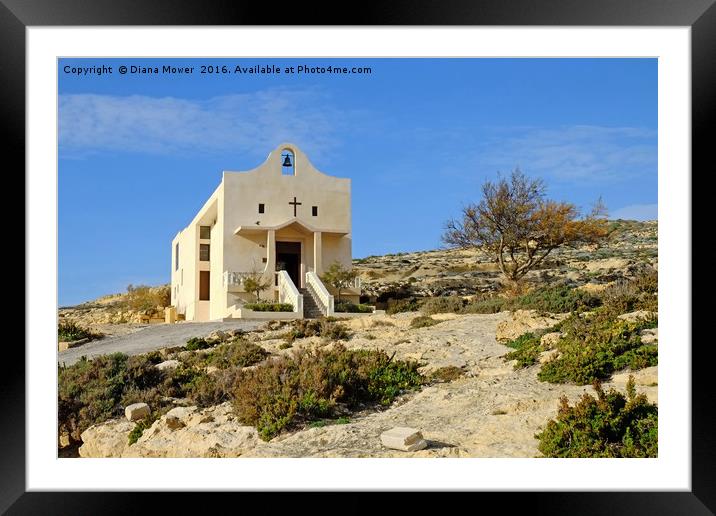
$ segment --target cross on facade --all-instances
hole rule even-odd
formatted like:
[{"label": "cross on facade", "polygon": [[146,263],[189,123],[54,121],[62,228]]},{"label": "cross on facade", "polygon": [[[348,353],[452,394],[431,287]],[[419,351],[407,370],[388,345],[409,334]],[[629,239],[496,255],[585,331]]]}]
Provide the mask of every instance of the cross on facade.
[{"label": "cross on facade", "polygon": [[302,203],[296,201],[296,198],[295,195],[293,201],[288,203],[289,205],[293,205],[294,211],[294,217],[298,216],[297,215],[297,205],[302,205]]}]

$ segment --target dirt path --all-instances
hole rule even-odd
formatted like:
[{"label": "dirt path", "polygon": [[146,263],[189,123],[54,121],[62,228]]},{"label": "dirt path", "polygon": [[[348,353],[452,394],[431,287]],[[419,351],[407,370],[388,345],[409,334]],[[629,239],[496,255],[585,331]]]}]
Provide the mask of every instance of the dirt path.
[{"label": "dirt path", "polygon": [[170,325],[159,325],[147,327],[128,334],[107,337],[73,348],[58,353],[58,362],[67,365],[75,364],[83,355],[90,358],[95,356],[120,352],[130,355],[146,353],[157,349],[185,344],[188,339],[195,336],[204,336],[215,330],[242,329],[247,331],[261,326],[266,321],[252,321],[244,320],[242,321],[197,323],[193,322],[183,322]]}]

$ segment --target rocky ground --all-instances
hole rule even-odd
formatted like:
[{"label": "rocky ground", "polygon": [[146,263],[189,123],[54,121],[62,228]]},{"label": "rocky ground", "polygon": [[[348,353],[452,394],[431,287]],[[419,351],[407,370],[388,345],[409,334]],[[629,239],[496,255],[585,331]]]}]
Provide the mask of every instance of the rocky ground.
[{"label": "rocky ground", "polygon": [[[386,300],[393,298],[419,297],[449,295],[471,296],[477,294],[499,290],[502,282],[498,266],[491,257],[477,250],[445,250],[392,254],[382,256],[373,256],[354,260],[354,267],[359,271],[364,293],[370,302],[377,302],[379,308],[384,308]],[[601,290],[619,278],[634,276],[647,265],[656,267],[658,263],[658,227],[656,221],[643,222],[615,221],[608,241],[599,248],[589,247],[574,249],[567,248],[554,251],[538,270],[533,271],[525,278],[529,281],[561,281],[587,289]]]},{"label": "rocky ground", "polygon": [[[403,396],[386,409],[353,414],[347,423],[306,428],[263,442],[254,428],[241,425],[232,414],[230,403],[200,410],[176,399],[177,408],[155,422],[134,445],[128,445],[128,434],[136,424],[121,418],[91,427],[83,433],[79,454],[84,457],[511,457],[539,456],[535,436],[557,412],[559,396],[566,395],[573,403],[583,392],[593,392],[591,387],[545,383],[536,379],[540,364],[518,370],[503,356],[511,350],[499,340],[515,337],[531,329],[552,327],[559,317],[522,311],[494,314],[437,314],[440,324],[424,328],[410,328],[410,321],[419,314],[373,315],[346,321],[354,335],[345,345],[350,348],[380,348],[400,359],[419,360],[425,364],[421,371],[425,373],[447,366],[463,367],[464,375],[456,380],[431,385]],[[354,259],[354,267],[359,271],[366,299],[384,309],[389,299],[446,295],[468,296],[501,290],[499,268],[485,255],[471,250],[440,250]],[[600,290],[621,278],[634,276],[645,268],[657,266],[657,222],[641,223],[618,221],[608,243],[599,248],[565,249],[555,253],[541,268],[529,274],[528,281],[559,281],[588,290]],[[60,317],[68,317],[102,332],[117,334],[134,332],[140,324],[120,311],[118,299],[108,300],[60,310]],[[420,429],[429,447],[412,453],[388,449],[381,444],[380,433],[400,425]],[[292,349],[282,349],[281,330],[261,330],[249,332],[246,336],[274,354],[290,353]],[[658,402],[658,367],[651,367],[634,372],[638,391]],[[623,391],[630,371],[616,373],[605,387],[614,386]],[[296,340],[292,348],[327,345],[317,337]],[[657,340],[657,329],[642,338]],[[549,351],[540,360],[550,360]]]},{"label": "rocky ground", "polygon": [[[117,419],[90,428],[83,433],[79,454],[84,457],[447,457],[530,457],[539,455],[534,434],[556,415],[558,399],[563,393],[573,402],[583,393],[593,391],[589,386],[557,385],[541,382],[535,377],[540,365],[514,370],[512,362],[502,358],[511,349],[497,342],[496,335],[509,335],[525,327],[538,328],[551,326],[558,320],[532,311],[486,315],[436,315],[442,322],[432,327],[413,329],[408,326],[417,313],[371,316],[346,322],[355,335],[346,343],[349,348],[381,348],[401,359],[418,360],[426,364],[421,370],[426,373],[444,366],[462,367],[466,373],[462,378],[429,386],[417,392],[405,395],[385,410],[354,414],[348,423],[305,429],[277,437],[268,442],[262,441],[253,427],[244,426],[235,419],[229,403],[206,409],[184,406],[178,399],[178,407],[154,423],[134,445],[128,445],[127,436],[135,425],[125,419]],[[380,433],[397,426],[406,426],[421,430],[429,445],[425,450],[409,452],[388,449],[381,445]],[[652,367],[635,372],[638,390],[657,402],[657,367]],[[274,353],[291,353],[290,349],[281,349],[281,330],[250,333],[250,338]],[[297,340],[294,347],[327,345],[315,337]],[[629,371],[616,375],[610,383],[623,391]]]}]

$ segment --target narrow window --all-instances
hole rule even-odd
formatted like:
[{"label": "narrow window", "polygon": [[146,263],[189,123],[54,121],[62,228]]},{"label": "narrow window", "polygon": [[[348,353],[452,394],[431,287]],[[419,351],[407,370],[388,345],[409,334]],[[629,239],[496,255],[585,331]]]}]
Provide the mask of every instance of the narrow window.
[{"label": "narrow window", "polygon": [[200,238],[203,239],[210,239],[211,227],[209,226],[200,226]]},{"label": "narrow window", "polygon": [[210,300],[210,287],[209,289],[210,281],[210,271],[200,271],[199,299],[200,300]]},{"label": "narrow window", "polygon": [[263,203],[259,203],[258,208],[258,213],[263,214],[265,211],[265,205]]},{"label": "narrow window", "polygon": [[262,258],[262,263],[267,263],[267,258],[265,257]]},{"label": "narrow window", "polygon": [[179,268],[179,243],[175,244],[175,270],[178,270]]},{"label": "narrow window", "polygon": [[318,216],[318,206],[312,206],[312,216]]},{"label": "narrow window", "polygon": [[210,261],[210,245],[208,244],[200,244],[200,261]]}]

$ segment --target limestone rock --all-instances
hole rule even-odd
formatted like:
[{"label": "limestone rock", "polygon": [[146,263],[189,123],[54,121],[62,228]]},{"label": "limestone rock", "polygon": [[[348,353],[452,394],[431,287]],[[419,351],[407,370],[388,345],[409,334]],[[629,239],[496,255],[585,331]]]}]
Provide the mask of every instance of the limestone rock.
[{"label": "limestone rock", "polygon": [[151,412],[150,407],[145,403],[136,403],[131,405],[130,405],[125,408],[125,416],[128,421],[135,421],[143,419],[149,416]]},{"label": "limestone rock", "polygon": [[658,328],[654,328],[652,329],[645,329],[641,331],[640,335],[642,344],[658,344]]},{"label": "limestone rock", "polygon": [[541,353],[538,360],[540,364],[544,364],[552,361],[559,357],[562,353],[557,349],[550,349]]},{"label": "limestone rock", "polygon": [[167,360],[160,363],[155,366],[158,369],[162,371],[167,371],[172,370],[180,366],[181,362],[178,360],[173,359],[171,360]]},{"label": "limestone rock", "polygon": [[619,315],[618,318],[624,320],[628,322],[637,322],[641,320],[646,320],[656,318],[658,314],[655,312],[643,310],[638,310],[636,311]]},{"label": "limestone rock", "polygon": [[545,349],[550,350],[554,348],[562,336],[562,332],[551,332],[543,335],[540,340],[540,343]]},{"label": "limestone rock", "polygon": [[81,434],[82,444],[79,449],[79,455],[82,457],[104,457],[108,458],[121,457],[128,445],[128,435],[136,424],[120,419],[118,420],[111,420],[101,424],[91,426]]},{"label": "limestone rock", "polygon": [[427,442],[424,440],[421,432],[413,428],[405,427],[395,427],[382,433],[380,437],[383,445],[388,448],[406,451],[415,451],[423,449],[427,447]]},{"label": "limestone rock", "polygon": [[511,314],[511,318],[498,324],[496,330],[496,339],[499,341],[508,341],[513,340],[524,334],[529,332],[551,328],[568,316],[568,314],[553,314],[541,315],[535,310],[517,310]]}]

